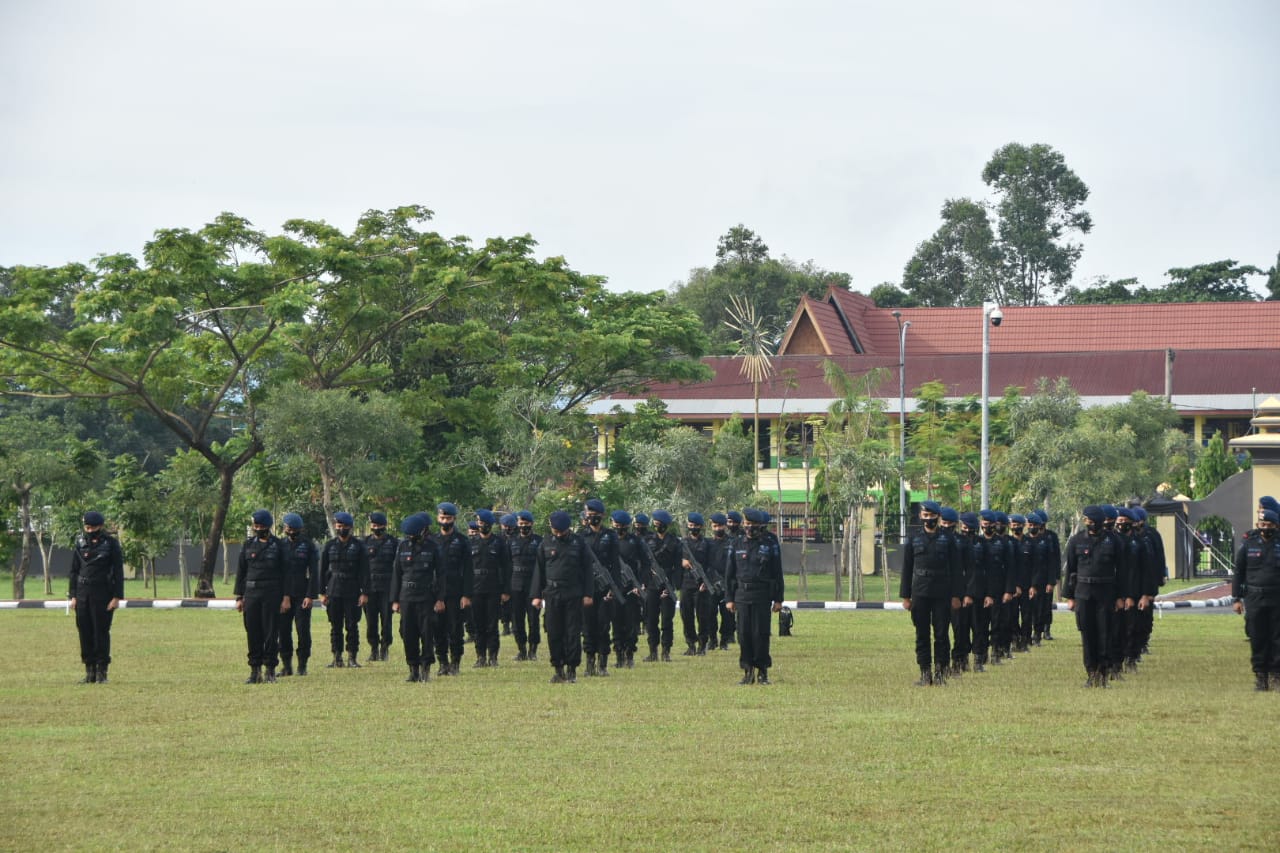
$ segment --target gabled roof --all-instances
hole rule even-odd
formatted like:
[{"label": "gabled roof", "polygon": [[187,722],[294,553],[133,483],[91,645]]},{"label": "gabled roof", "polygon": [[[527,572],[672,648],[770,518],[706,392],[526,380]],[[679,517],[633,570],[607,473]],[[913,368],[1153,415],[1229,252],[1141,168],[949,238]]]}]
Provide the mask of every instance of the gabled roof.
[{"label": "gabled roof", "polygon": [[828,356],[857,354],[859,350],[855,345],[834,306],[827,302],[820,302],[804,294],[778,347],[778,352],[811,355],[819,354]]}]

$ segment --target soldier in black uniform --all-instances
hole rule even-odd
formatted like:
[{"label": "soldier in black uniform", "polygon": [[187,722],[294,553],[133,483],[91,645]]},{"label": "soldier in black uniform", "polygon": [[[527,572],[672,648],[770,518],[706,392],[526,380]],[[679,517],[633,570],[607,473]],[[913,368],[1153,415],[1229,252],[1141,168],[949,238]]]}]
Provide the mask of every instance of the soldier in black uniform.
[{"label": "soldier in black uniform", "polygon": [[[509,594],[502,598],[499,609],[499,619],[501,626],[501,636],[512,636],[512,602]],[[506,513],[500,517],[499,522],[504,539],[508,542],[510,548],[510,540],[518,535],[517,518],[514,513]]]},{"label": "soldier in black uniform", "polygon": [[1033,564],[1031,582],[1036,594],[1032,625],[1032,643],[1038,647],[1044,639],[1052,639],[1050,628],[1052,620],[1054,592],[1060,579],[1061,569],[1060,551],[1056,534],[1047,529],[1047,515],[1041,510],[1035,510],[1027,515],[1027,537],[1031,543],[1031,558]]},{"label": "soldier in black uniform", "polygon": [[516,661],[536,660],[538,647],[541,639],[539,610],[531,605],[530,586],[536,562],[537,552],[542,540],[541,535],[534,532],[534,517],[529,510],[521,510],[516,515],[516,535],[507,539],[511,558],[511,578],[510,589],[513,620],[513,632],[518,650]]},{"label": "soldier in black uniform", "polygon": [[512,567],[510,549],[505,537],[493,530],[497,519],[491,510],[481,509],[476,512],[477,536],[471,539],[471,572],[464,578],[461,608],[471,610],[475,631],[476,668],[497,666],[500,646],[499,611],[501,603],[510,598],[511,571]]},{"label": "soldier in black uniform", "polygon": [[247,539],[241,549],[235,583],[236,609],[242,613],[248,642],[248,662],[251,672],[245,684],[275,683],[278,660],[278,625],[280,614],[289,611],[291,604],[289,597],[285,595],[287,565],[284,544],[271,533],[272,515],[265,508],[252,513],[253,536]]},{"label": "soldier in black uniform", "polygon": [[610,577],[611,582],[597,577],[593,568],[591,585],[593,604],[583,610],[583,651],[586,657],[586,676],[608,676],[610,633],[616,603],[611,590],[619,586],[620,576],[618,565],[618,540],[612,529],[602,525],[606,506],[598,499],[589,499],[584,506],[583,519],[584,525],[576,532],[593,552],[597,560]]},{"label": "soldier in black uniform", "polygon": [[[744,536],[742,512],[731,510],[726,513],[725,554],[724,562],[721,567],[722,574],[727,573],[728,560],[738,539]],[[719,606],[720,630],[720,646],[721,650],[727,650],[730,643],[734,642],[736,637],[736,617],[732,610],[726,606],[729,600],[726,589],[725,599]]]},{"label": "soldier in black uniform", "polygon": [[1019,599],[1023,593],[1021,582],[1021,573],[1015,541],[1008,533],[1009,515],[996,509],[996,536],[1004,544],[1005,564],[1011,588],[1011,593],[1008,599],[997,605],[998,611],[996,620],[993,624],[993,633],[996,663],[1013,658],[1013,644],[1017,629]]},{"label": "soldier in black uniform", "polygon": [[[715,613],[711,590],[694,573],[690,560],[682,555],[681,565],[684,570],[680,599],[680,610],[684,636],[687,646],[685,656],[705,655],[708,643],[715,634]],[[686,546],[705,571],[713,571],[714,552],[711,544],[703,536],[705,520],[701,513],[689,512],[686,521],[687,534],[682,547]]]},{"label": "soldier in black uniform", "polygon": [[670,530],[673,520],[666,510],[657,510],[652,515],[653,529],[646,541],[655,561],[665,574],[670,587],[663,587],[652,572],[644,581],[646,589],[645,606],[645,624],[650,653],[644,660],[648,662],[658,661],[658,646],[661,641],[663,661],[669,662],[674,633],[673,629],[676,600],[676,592],[680,586],[680,575],[677,570],[682,558],[681,540],[677,534]]},{"label": "soldier in black uniform", "polygon": [[345,628],[347,666],[358,669],[359,627],[361,609],[366,602],[369,572],[367,554],[363,544],[353,536],[354,517],[346,512],[336,512],[334,516],[334,530],[337,535],[326,543],[321,553],[321,586],[323,590],[322,601],[328,614],[331,648],[334,658],[327,668],[342,668],[343,636]]},{"label": "soldier in black uniform", "polygon": [[103,529],[105,521],[102,513],[91,510],[82,515],[83,532],[76,536],[69,575],[69,605],[74,611],[85,675],[80,684],[107,683],[110,661],[110,632],[114,614],[124,596],[123,555],[118,541]]},{"label": "soldier in black uniform", "polygon": [[1114,532],[1104,529],[1106,514],[1100,506],[1090,505],[1081,510],[1085,520],[1085,529],[1074,534],[1067,543],[1065,595],[1069,609],[1075,613],[1077,628],[1081,632],[1083,660],[1087,675],[1086,687],[1106,687],[1112,628],[1116,613],[1124,604],[1117,594],[1117,586],[1122,546]]},{"label": "soldier in black uniform", "polygon": [[620,569],[624,563],[631,573],[629,579],[624,572],[620,583],[625,599],[614,607],[613,644],[616,655],[615,665],[619,668],[634,668],[634,654],[637,650],[638,634],[642,608],[641,589],[635,585],[648,574],[648,557],[638,536],[630,530],[632,518],[625,510],[616,510],[611,515],[613,531],[618,541],[618,553]]},{"label": "soldier in black uniform", "polygon": [[575,683],[577,667],[581,661],[581,634],[584,608],[592,605],[592,567],[585,542],[571,531],[572,519],[566,511],[555,511],[549,517],[551,534],[540,543],[531,586],[532,606],[539,608],[546,602],[546,626],[551,662],[555,670],[551,683]]},{"label": "soldier in black uniform", "polygon": [[[711,561],[712,569],[722,580],[727,570],[727,562],[731,550],[728,532],[728,519],[726,514],[714,511],[708,518],[713,533],[709,541],[712,552]],[[709,649],[728,650],[727,638],[723,632],[725,623],[724,618],[727,593],[723,591],[720,595],[712,594],[712,620]]]},{"label": "soldier in black uniform", "polygon": [[736,616],[740,654],[740,668],[745,672],[739,684],[769,684],[768,671],[771,666],[770,643],[772,614],[781,611],[784,595],[784,584],[780,542],[768,529],[769,515],[764,510],[748,509],[743,514],[747,523],[746,535],[736,540],[728,565],[725,581],[729,599],[728,608]]},{"label": "soldier in black uniform", "polygon": [[438,552],[435,542],[424,534],[430,527],[430,517],[425,513],[416,513],[401,521],[401,528],[404,538],[399,541],[389,592],[392,610],[400,614],[400,630],[409,672],[407,682],[429,682],[435,617],[445,609],[445,601],[440,597],[436,573]]},{"label": "soldier in black uniform", "polygon": [[312,651],[311,622],[313,601],[319,597],[319,548],[304,531],[305,523],[302,517],[294,512],[283,516],[285,539],[280,541],[285,551],[286,577],[285,597],[290,603],[288,610],[283,611],[278,621],[278,644],[283,676],[294,675],[293,661],[294,649],[293,637],[295,625],[297,633],[297,675],[306,677],[308,661]]},{"label": "soldier in black uniform", "polygon": [[1024,533],[1027,521],[1026,516],[1012,513],[1009,517],[1009,538],[1015,552],[1015,566],[1017,567],[1014,630],[1013,642],[1015,651],[1028,652],[1031,646],[1034,607],[1038,604],[1037,593],[1032,582],[1034,569],[1032,564],[1034,557],[1032,545]]},{"label": "soldier in black uniform", "polygon": [[399,544],[397,538],[387,534],[387,519],[385,513],[373,512],[369,514],[370,534],[363,539],[368,560],[370,577],[366,603],[363,608],[366,622],[366,636],[371,648],[367,662],[386,661],[392,640],[391,601],[389,591],[391,576]]},{"label": "soldier in black uniform", "polygon": [[[973,631],[974,672],[983,673],[989,660],[993,629],[999,626],[1002,603],[1011,600],[1013,587],[1007,564],[1007,545],[997,534],[997,516],[992,510],[982,510],[979,514],[979,534],[972,544],[971,578],[965,596],[973,599]],[[994,663],[1001,663],[998,654]]]},{"label": "soldier in black uniform", "polygon": [[[949,632],[951,611],[960,607],[963,581],[959,551],[960,545],[954,533],[943,531],[940,526],[940,504],[928,500],[921,503],[920,516],[923,529],[909,537],[904,554],[904,563],[900,585],[900,595],[905,610],[910,611],[916,638],[916,657],[921,675],[916,683],[920,686],[945,684],[950,658]],[[930,655],[930,629],[933,633],[932,661]],[[936,669],[930,667],[936,661]]]},{"label": "soldier in black uniform", "polygon": [[943,506],[940,512],[940,527],[955,536],[958,544],[962,578],[961,589],[961,606],[951,611],[950,617],[952,633],[950,675],[957,677],[969,670],[969,655],[972,649],[972,631],[973,599],[968,593],[968,586],[972,573],[972,541],[978,526],[977,515],[966,513],[972,523],[961,529],[962,523],[961,515],[954,508]]},{"label": "soldier in black uniform", "polygon": [[1232,585],[1233,607],[1237,614],[1244,613],[1251,650],[1251,664],[1255,679],[1255,691],[1280,690],[1280,531],[1280,513],[1265,508],[1260,514],[1256,529],[1247,534],[1235,557],[1235,571]]},{"label": "soldier in black uniform", "polygon": [[1135,515],[1134,530],[1144,543],[1144,547],[1152,561],[1155,585],[1155,590],[1149,594],[1153,599],[1150,606],[1138,613],[1138,649],[1139,657],[1149,653],[1149,644],[1154,625],[1155,597],[1159,595],[1158,588],[1166,583],[1168,572],[1163,540],[1158,531],[1153,527],[1147,527],[1147,511],[1139,505],[1131,508]]},{"label": "soldier in black uniform", "polygon": [[435,648],[439,675],[457,675],[464,648],[464,615],[461,606],[464,579],[471,574],[471,548],[469,538],[455,528],[455,522],[458,512],[456,505],[450,502],[443,502],[437,505],[437,521],[440,531],[433,537],[439,551],[438,574],[446,609],[435,622]]}]

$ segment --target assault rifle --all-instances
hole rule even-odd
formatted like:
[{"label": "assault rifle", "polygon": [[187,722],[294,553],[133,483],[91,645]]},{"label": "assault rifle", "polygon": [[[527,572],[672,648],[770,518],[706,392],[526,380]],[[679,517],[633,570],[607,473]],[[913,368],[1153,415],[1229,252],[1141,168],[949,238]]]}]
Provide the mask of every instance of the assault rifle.
[{"label": "assault rifle", "polygon": [[707,591],[713,593],[718,598],[724,596],[724,588],[718,576],[712,581],[712,576],[700,563],[693,554],[686,539],[681,540],[684,557],[689,563],[695,576],[701,584],[705,586]]},{"label": "assault rifle", "polygon": [[657,581],[660,587],[665,587],[673,602],[676,598],[677,590],[671,583],[664,571],[659,564],[653,551],[643,536],[637,536],[646,553],[650,561],[650,568],[655,580]]},{"label": "assault rifle", "polygon": [[583,543],[591,560],[596,579],[605,583],[614,596],[615,600],[621,603],[625,601],[622,593],[611,573],[602,565],[590,544],[584,537]]}]

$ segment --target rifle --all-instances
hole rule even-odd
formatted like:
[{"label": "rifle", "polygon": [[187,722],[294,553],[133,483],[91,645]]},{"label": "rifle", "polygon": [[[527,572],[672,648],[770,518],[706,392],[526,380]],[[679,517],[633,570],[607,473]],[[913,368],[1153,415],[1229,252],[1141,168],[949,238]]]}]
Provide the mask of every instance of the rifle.
[{"label": "rifle", "polygon": [[588,540],[583,536],[583,542],[592,563],[594,572],[596,579],[604,581],[614,596],[616,601],[620,603],[624,602],[625,600],[621,591],[611,574],[600,562]]},{"label": "rifle", "polygon": [[[624,581],[630,584],[635,594],[639,597],[640,585],[629,563],[624,559],[620,552],[619,557],[619,567]],[[620,541],[621,544],[621,537],[619,537]]]},{"label": "rifle", "polygon": [[706,588],[708,592],[712,592],[718,597],[724,597],[724,587],[718,578],[713,581],[709,572],[703,568],[690,549],[687,540],[683,539],[681,541],[684,557],[689,563],[696,577]]},{"label": "rifle", "polygon": [[670,582],[666,574],[659,564],[654,553],[648,543],[643,536],[638,535],[637,537],[644,549],[650,561],[650,570],[660,587],[665,587],[672,600],[676,600],[677,590]]}]

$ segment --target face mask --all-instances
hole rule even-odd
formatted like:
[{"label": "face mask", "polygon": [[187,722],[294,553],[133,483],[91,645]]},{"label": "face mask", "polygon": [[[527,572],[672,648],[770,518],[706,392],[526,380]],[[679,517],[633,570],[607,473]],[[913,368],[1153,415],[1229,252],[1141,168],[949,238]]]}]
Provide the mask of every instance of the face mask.
[{"label": "face mask", "polygon": [[627,534],[627,527],[619,526],[614,526],[613,529],[616,535],[620,537],[625,537]]},{"label": "face mask", "polygon": [[759,538],[765,530],[765,526],[761,525],[748,525],[748,536],[751,538]]},{"label": "face mask", "polygon": [[982,535],[986,538],[994,538],[995,532],[996,532],[994,526],[982,526],[981,529]]},{"label": "face mask", "polygon": [[385,525],[380,527],[371,527],[371,533],[375,536],[380,537],[384,535],[386,531]]},{"label": "face mask", "polygon": [[727,531],[723,528],[719,528],[714,531],[714,536],[718,539],[726,537]]},{"label": "face mask", "polygon": [[930,518],[923,521],[923,525],[926,529],[931,530],[937,527],[940,519],[934,518]]},{"label": "face mask", "polygon": [[439,525],[442,532],[447,533],[451,532],[454,528],[454,521],[440,521]]},{"label": "face mask", "polygon": [[1260,528],[1260,534],[1265,538],[1269,539],[1273,538],[1275,532],[1275,528]]},{"label": "face mask", "polygon": [[703,529],[698,527],[688,528],[688,534],[690,537],[697,538],[701,537]]},{"label": "face mask", "polygon": [[340,526],[335,528],[336,533],[339,538],[344,539],[349,537],[351,533],[351,528],[349,527]]},{"label": "face mask", "polygon": [[479,526],[479,530],[482,535],[489,536],[492,526],[492,525],[481,523]]},{"label": "face mask", "polygon": [[656,532],[660,534],[666,531],[666,524],[658,522],[653,525]]},{"label": "face mask", "polygon": [[289,528],[291,529],[286,529],[286,534],[290,540],[296,540],[299,538],[301,531],[294,529]]},{"label": "face mask", "polygon": [[519,525],[518,528],[519,535],[527,537],[532,534],[532,525]]},{"label": "face mask", "polygon": [[255,532],[258,539],[264,541],[269,538],[270,532],[269,528],[261,527],[262,528],[255,527]]},{"label": "face mask", "polygon": [[587,514],[586,519],[587,524],[592,527],[599,527],[602,521],[602,516],[595,514]]}]

